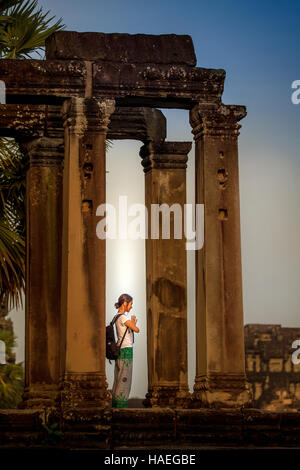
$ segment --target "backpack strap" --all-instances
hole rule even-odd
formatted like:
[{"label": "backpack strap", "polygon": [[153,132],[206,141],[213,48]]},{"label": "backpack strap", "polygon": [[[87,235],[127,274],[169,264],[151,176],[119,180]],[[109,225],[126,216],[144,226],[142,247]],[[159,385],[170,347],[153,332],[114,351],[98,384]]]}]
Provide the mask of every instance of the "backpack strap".
[{"label": "backpack strap", "polygon": [[[122,313],[120,314],[115,315],[115,316],[111,322],[112,327],[113,326],[117,319],[122,315],[123,315]],[[122,338],[120,345],[120,349],[121,347],[121,346],[125,337],[126,334],[129,327],[127,326]]]},{"label": "backpack strap", "polygon": [[113,319],[112,318],[111,325],[115,325],[114,324],[118,318],[123,314],[121,313],[116,315],[115,316]]},{"label": "backpack strap", "polygon": [[125,337],[126,334],[129,327],[127,325],[126,330],[122,338],[120,345],[120,348],[121,350],[121,346]]}]

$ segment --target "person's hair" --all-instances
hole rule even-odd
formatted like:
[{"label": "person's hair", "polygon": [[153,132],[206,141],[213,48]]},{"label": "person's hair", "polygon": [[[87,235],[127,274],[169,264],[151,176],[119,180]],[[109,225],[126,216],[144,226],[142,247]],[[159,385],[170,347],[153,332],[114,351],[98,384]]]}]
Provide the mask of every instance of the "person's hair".
[{"label": "person's hair", "polygon": [[118,300],[119,301],[115,303],[115,307],[118,308],[122,307],[121,306],[125,301],[129,303],[131,300],[132,302],[132,297],[128,294],[123,294],[119,296]]}]

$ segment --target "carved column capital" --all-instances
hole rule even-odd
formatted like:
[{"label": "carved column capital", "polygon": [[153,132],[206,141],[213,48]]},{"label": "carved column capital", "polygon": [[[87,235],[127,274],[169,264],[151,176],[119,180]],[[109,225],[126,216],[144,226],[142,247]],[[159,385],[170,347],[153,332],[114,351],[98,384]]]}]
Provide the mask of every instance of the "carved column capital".
[{"label": "carved column capital", "polygon": [[71,133],[80,137],[84,135],[85,131],[88,130],[91,132],[103,133],[107,132],[111,114],[114,112],[115,106],[115,101],[110,99],[105,99],[101,100],[94,98],[90,98],[72,97],[71,99],[64,102],[62,109],[62,114],[64,127],[69,127]]},{"label": "carved column capital", "polygon": [[192,146],[192,142],[163,142],[157,143],[153,142],[149,142],[142,146],[140,151],[140,155],[142,159],[142,164],[145,173],[153,169],[185,169],[187,166],[188,154]]},{"label": "carved column capital", "polygon": [[246,116],[246,106],[230,105],[226,105],[222,104],[219,106],[204,104],[199,103],[192,108],[190,112],[190,123],[192,127],[192,132],[196,141],[205,135],[213,137],[237,138],[239,134],[239,130],[241,125],[237,122]]},{"label": "carved column capital", "polygon": [[26,163],[28,167],[37,166],[49,166],[62,165],[64,157],[64,142],[63,138],[55,137],[37,137],[39,138],[25,140],[20,142],[20,146],[21,150],[24,154]]}]

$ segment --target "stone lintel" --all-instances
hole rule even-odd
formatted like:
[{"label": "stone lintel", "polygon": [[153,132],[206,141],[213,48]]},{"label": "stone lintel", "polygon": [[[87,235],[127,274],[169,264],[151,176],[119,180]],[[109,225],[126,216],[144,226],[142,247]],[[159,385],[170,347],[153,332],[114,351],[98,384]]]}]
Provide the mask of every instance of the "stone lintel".
[{"label": "stone lintel", "polygon": [[188,154],[192,146],[192,142],[162,142],[158,143],[154,142],[150,142],[141,147],[140,154],[142,160],[142,164],[145,173],[154,168],[165,169],[185,169],[187,166]]},{"label": "stone lintel", "polygon": [[[215,69],[197,68],[185,65],[129,64],[119,64],[107,62],[88,63],[87,61],[57,60],[29,60],[23,61],[11,59],[1,59],[0,64],[0,80],[4,81],[6,86],[7,103],[25,103],[48,104],[51,98],[51,104],[60,104],[65,99],[73,96],[84,97],[91,96],[119,100],[118,105],[132,105],[132,99],[136,106],[167,107],[190,109],[198,102],[213,103],[220,103],[224,85],[225,71],[221,69]],[[56,103],[52,103],[55,96]]]},{"label": "stone lintel", "polygon": [[109,123],[107,138],[110,139],[128,139],[139,140],[143,142],[152,141],[158,142],[166,140],[166,118],[160,110],[154,108],[132,107],[117,107],[115,111],[111,116],[110,125]]},{"label": "stone lintel", "polygon": [[0,104],[0,135],[7,137],[15,137],[19,135],[39,136],[43,134],[45,123],[46,106],[42,105],[39,106],[23,105]]},{"label": "stone lintel", "polygon": [[150,63],[163,64],[182,64],[192,66],[196,66],[196,58],[192,38],[187,35],[164,34],[160,35],[112,33],[92,32],[60,31],[52,34],[46,41],[46,59],[81,59],[93,61],[99,61],[123,63],[139,63],[146,64]]},{"label": "stone lintel", "polygon": [[12,98],[8,95],[20,95],[17,100],[21,103],[26,103],[47,104],[45,96],[58,97],[70,97],[74,95],[84,96],[87,77],[87,68],[85,62],[81,61],[51,61],[28,59],[29,60],[9,59],[2,59],[0,62],[0,80],[4,80],[6,87],[7,102],[17,102],[16,98]]},{"label": "stone lintel", "polygon": [[171,103],[171,107],[189,109],[197,102],[202,102],[220,103],[224,87],[225,71],[221,69],[216,69],[196,68],[180,65],[162,65],[152,64],[146,65],[103,63],[97,62],[93,64],[93,92],[95,96],[99,95],[114,96],[115,98],[124,99],[126,104],[138,100],[138,106],[149,105],[153,107],[167,107],[168,103]]},{"label": "stone lintel", "polygon": [[43,105],[15,104],[0,104],[0,135],[2,136],[20,138],[40,137],[44,136],[53,137],[63,137],[63,124],[60,110],[61,106]]},{"label": "stone lintel", "polygon": [[[21,138],[49,136],[50,137],[61,137],[63,130],[63,122],[60,106],[19,104],[2,104],[0,107],[0,136]],[[160,110],[149,108],[136,108],[118,107],[111,116],[111,121],[108,127],[107,139],[130,139],[139,140],[145,142],[152,140],[158,142],[163,141],[166,136],[166,118]]]}]

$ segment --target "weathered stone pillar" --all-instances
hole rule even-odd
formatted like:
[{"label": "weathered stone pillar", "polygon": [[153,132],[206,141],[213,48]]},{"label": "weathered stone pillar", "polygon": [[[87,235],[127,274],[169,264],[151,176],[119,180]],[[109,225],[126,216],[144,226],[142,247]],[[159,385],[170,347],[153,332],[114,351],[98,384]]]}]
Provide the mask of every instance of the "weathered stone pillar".
[{"label": "weathered stone pillar", "polygon": [[[53,406],[56,400],[59,378],[60,336],[60,294],[61,252],[62,198],[63,158],[64,154],[63,127],[60,119],[59,123],[61,127],[48,133],[46,137],[39,137],[21,142],[21,147],[27,160],[26,187],[26,284],[25,313],[26,320],[25,341],[25,388],[21,408],[29,407],[40,408]],[[49,106],[49,117],[51,112]],[[60,117],[58,108],[58,119]]]},{"label": "weathered stone pillar", "polygon": [[250,389],[246,380],[245,367],[241,256],[238,156],[238,138],[240,125],[236,123],[246,115],[245,107],[224,105],[216,108],[197,104],[191,111],[191,122],[196,143],[195,167],[196,177],[196,203],[204,204],[204,247],[196,252],[196,375],[192,403],[192,407],[238,407],[251,405]]},{"label": "weathered stone pillar", "polygon": [[107,389],[105,366],[105,274],[106,264],[105,241],[96,237],[96,226],[100,219],[96,215],[97,206],[106,202],[105,140],[109,118],[114,109],[114,102],[110,100],[102,100],[78,98],[73,98],[63,104],[63,117],[65,129],[65,151],[63,207],[62,282],[62,323],[61,404],[64,417],[72,416],[75,409],[87,409],[87,413],[110,405],[110,394]]},{"label": "weathered stone pillar", "polygon": [[[184,229],[184,205],[186,201],[186,169],[187,155],[191,148],[191,142],[166,142],[159,144],[150,143],[143,146],[140,153],[145,174],[145,201],[148,212],[148,238],[146,242],[147,319],[148,384],[148,390],[144,404],[149,407],[167,406],[172,407],[188,407],[190,395],[188,388],[187,363],[187,284],[186,253]],[[177,209],[170,213],[170,239],[162,239],[162,226],[161,222],[156,240],[151,233],[155,229],[154,216],[151,223],[151,204],[159,205],[164,204],[171,206],[176,203]],[[177,217],[179,225],[182,229],[182,233],[174,233],[173,222]]]}]

